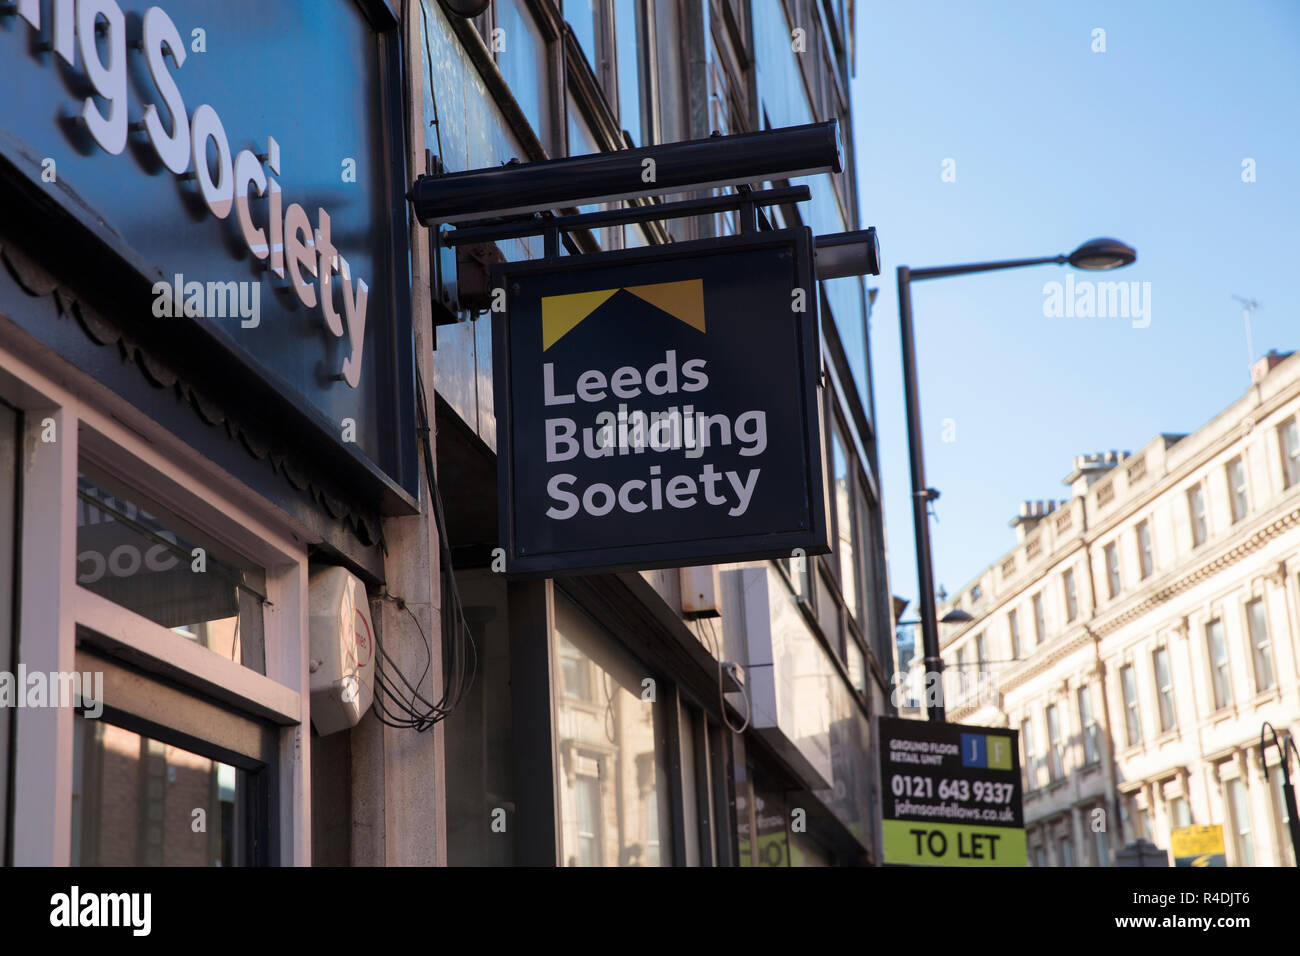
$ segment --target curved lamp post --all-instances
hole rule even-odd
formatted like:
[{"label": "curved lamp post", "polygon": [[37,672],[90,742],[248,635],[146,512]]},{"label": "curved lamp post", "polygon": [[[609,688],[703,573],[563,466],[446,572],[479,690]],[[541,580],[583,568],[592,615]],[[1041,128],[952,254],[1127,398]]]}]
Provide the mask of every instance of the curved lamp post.
[{"label": "curved lamp post", "polygon": [[[927,671],[943,672],[938,636],[927,506],[938,494],[925,485],[910,288],[910,282],[1042,264],[1070,265],[1079,269],[1098,271],[1124,267],[1136,261],[1137,253],[1132,247],[1112,238],[1096,238],[1082,244],[1070,254],[1026,259],[1008,260],[918,269],[901,266],[897,268],[901,340],[912,485],[912,498],[922,639]],[[943,722],[946,718],[942,699],[927,707],[929,720]]]}]

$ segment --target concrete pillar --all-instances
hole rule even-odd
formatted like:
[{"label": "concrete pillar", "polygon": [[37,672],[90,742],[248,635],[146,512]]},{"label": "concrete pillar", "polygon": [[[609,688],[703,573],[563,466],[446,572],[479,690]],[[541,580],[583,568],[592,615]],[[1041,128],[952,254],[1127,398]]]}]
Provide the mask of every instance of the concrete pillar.
[{"label": "concrete pillar", "polygon": [[1257,866],[1283,866],[1277,842],[1277,822],[1274,817],[1269,782],[1264,779],[1258,746],[1244,751],[1247,772],[1246,779],[1252,816],[1252,838],[1254,842]]},{"label": "concrete pillar", "polygon": [[[444,746],[441,724],[425,731],[383,726],[372,710],[352,732],[352,862],[357,865],[446,865]],[[443,681],[439,539],[422,456],[420,462],[420,515],[385,518],[382,529],[387,548],[385,571],[388,593],[406,603],[403,609],[392,600],[377,602],[377,629],[392,664],[411,680],[430,668],[419,692],[432,702],[442,697]],[[434,339],[430,302],[429,239],[427,230],[412,221],[411,246],[412,317],[416,363],[424,389],[424,402],[431,418],[434,413],[433,347]],[[420,109],[405,117],[408,148],[407,170],[424,172],[425,131]],[[423,62],[417,51],[402,63],[413,104],[423,103]],[[418,16],[401,25],[407,51],[423,50]]]},{"label": "concrete pillar", "polygon": [[1148,791],[1151,809],[1152,833],[1149,839],[1155,844],[1165,849],[1169,849],[1169,834],[1172,825],[1163,786],[1158,783],[1153,783]]},{"label": "concrete pillar", "polygon": [[1092,852],[1089,846],[1091,831],[1086,827],[1084,809],[1076,804],[1071,809],[1071,817],[1072,837],[1075,849],[1076,865],[1084,865]]}]

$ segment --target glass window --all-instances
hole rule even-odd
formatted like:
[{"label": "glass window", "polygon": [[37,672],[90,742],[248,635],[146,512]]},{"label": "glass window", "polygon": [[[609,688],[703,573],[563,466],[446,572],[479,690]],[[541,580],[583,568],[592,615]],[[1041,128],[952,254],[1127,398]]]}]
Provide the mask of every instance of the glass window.
[{"label": "glass window", "polygon": [[1145,579],[1153,573],[1154,565],[1150,527],[1148,522],[1144,520],[1138,523],[1136,527],[1141,578]]},{"label": "glass window", "polygon": [[1096,763],[1100,760],[1099,745],[1099,727],[1096,722],[1093,712],[1089,686],[1085,686],[1078,689],[1077,694],[1080,724],[1083,732],[1085,763],[1089,765]]},{"label": "glass window", "polygon": [[1048,866],[1047,858],[1045,849],[1042,847],[1036,847],[1034,853],[1034,863],[1035,867],[1044,868]]},{"label": "glass window", "polygon": [[1131,747],[1141,743],[1141,729],[1135,672],[1132,665],[1126,665],[1120,669],[1121,684],[1126,720],[1127,745]]},{"label": "glass window", "polygon": [[1010,640],[1011,658],[1016,659],[1020,658],[1021,649],[1021,645],[1017,611],[1014,609],[1008,612],[1008,625]]},{"label": "glass window", "polygon": [[1187,801],[1183,796],[1172,798],[1169,802],[1169,814],[1172,829],[1183,828],[1191,825],[1191,819],[1189,807]]},{"label": "glass window", "polygon": [[[855,496],[857,507],[857,529],[859,577],[860,586],[857,619],[861,631],[869,640],[874,636],[883,645],[879,639],[885,635],[880,627],[875,608],[879,608],[884,589],[875,555],[883,552],[883,543],[879,543],[880,511],[870,504],[858,484],[858,492]],[[878,652],[882,659],[887,659],[889,655],[886,645]]]},{"label": "glass window", "polygon": [[1282,456],[1283,484],[1286,489],[1300,482],[1300,428],[1294,416],[1279,427],[1279,436]]},{"label": "glass window", "polygon": [[845,653],[844,637],[840,622],[840,603],[833,597],[831,587],[827,584],[828,573],[824,572],[816,574],[817,590],[817,603],[816,608],[817,618],[825,637],[829,644],[842,659]]},{"label": "glass window", "polygon": [[1226,470],[1230,500],[1232,521],[1236,523],[1246,516],[1248,509],[1246,482],[1244,465],[1241,457],[1237,456],[1227,463]]},{"label": "glass window", "polygon": [[1228,800],[1231,816],[1231,828],[1237,865],[1251,867],[1255,865],[1254,849],[1251,828],[1251,818],[1247,790],[1241,779],[1237,778],[1228,782],[1227,787]]},{"label": "glass window", "polygon": [[1109,844],[1107,831],[1103,828],[1094,831],[1095,847],[1094,845],[1095,858],[1094,863],[1100,867],[1104,867],[1109,866]]},{"label": "glass window", "polygon": [[1115,599],[1121,592],[1121,579],[1117,546],[1113,542],[1104,546],[1104,555],[1106,566],[1108,590],[1109,599]]},{"label": "glass window", "polygon": [[1078,605],[1074,573],[1072,569],[1066,569],[1063,578],[1067,622],[1073,622],[1078,615]]},{"label": "glass window", "polygon": [[266,587],[264,570],[248,563],[162,506],[83,459],[78,468],[77,584],[230,660],[264,673],[263,612]]},{"label": "glass window", "polygon": [[1136,808],[1136,800],[1134,803],[1135,808],[1133,819],[1137,838],[1153,842],[1154,838],[1154,834],[1151,827],[1150,816],[1148,809],[1144,808]]},{"label": "glass window", "polygon": [[957,650],[956,677],[956,681],[958,690],[957,695],[958,700],[962,700],[966,697],[968,685],[967,668],[967,651],[965,645]]},{"label": "glass window", "polygon": [[562,9],[564,19],[568,22],[592,70],[599,76],[601,67],[597,42],[599,31],[596,0],[563,0]]},{"label": "glass window", "polygon": [[1022,721],[1021,726],[1022,761],[1026,777],[1025,790],[1033,790],[1040,785],[1038,770],[1039,764],[1036,743],[1034,736],[1032,718],[1027,718]]},{"label": "glass window", "polygon": [[1036,643],[1043,643],[1046,633],[1044,601],[1040,591],[1034,595],[1032,599],[1032,603],[1034,616],[1035,634],[1035,639]]},{"label": "glass window", "polygon": [[[603,862],[600,840],[601,822],[601,807],[600,784],[598,777],[587,774],[578,774],[575,778],[575,790],[577,806],[577,826],[576,826],[580,865],[591,867],[601,866]],[[592,769],[599,770],[597,763]]]},{"label": "glass window", "polygon": [[850,681],[854,689],[863,693],[867,693],[865,658],[863,652],[855,640],[849,638],[847,642],[848,648],[848,656],[847,665]]},{"label": "glass window", "polygon": [[[568,99],[568,152],[571,156],[592,154],[600,151],[595,138],[575,99],[570,95]],[[624,235],[624,227],[604,227],[593,231],[593,235],[603,251],[617,248],[618,242]],[[615,204],[589,204],[577,207],[580,213],[587,213],[611,209]]]},{"label": "glass window", "polygon": [[558,643],[558,652],[561,668],[561,683],[563,696],[570,699],[585,701],[593,701],[590,683],[590,664],[577,648],[562,637]]},{"label": "glass window", "polygon": [[1074,867],[1076,864],[1073,843],[1072,839],[1067,836],[1060,839],[1061,862],[1063,867]]},{"label": "glass window", "polygon": [[1050,780],[1058,780],[1063,774],[1063,757],[1064,747],[1058,708],[1053,704],[1046,707],[1046,715],[1049,740],[1048,767]]},{"label": "glass window", "polygon": [[[78,714],[74,716],[73,797],[71,863],[75,866],[234,866],[246,864],[236,821],[247,774],[236,768],[108,723],[104,718],[91,719]],[[193,825],[201,818],[205,826],[198,831]]]},{"label": "glass window", "polygon": [[1266,608],[1263,599],[1256,599],[1249,602],[1246,606],[1248,627],[1252,647],[1257,693],[1272,689],[1275,685],[1275,681],[1271,650],[1271,645],[1266,615]]},{"label": "glass window", "polygon": [[1215,619],[1208,623],[1206,629],[1208,650],[1210,659],[1213,693],[1216,710],[1231,705],[1233,701],[1231,689],[1227,646],[1222,621]]},{"label": "glass window", "polygon": [[809,564],[813,561],[805,556],[796,556],[787,558],[778,559],[781,567],[785,570],[795,595],[802,600],[810,600]]},{"label": "glass window", "polygon": [[[445,775],[447,860],[450,866],[511,866],[517,864],[515,773],[507,586],[503,575],[484,570],[456,571],[456,582],[467,613],[474,643],[474,677],[457,706],[443,723],[446,767],[455,769]],[[594,697],[589,661],[560,645],[557,650],[560,685],[558,693],[573,701],[591,701]]]},{"label": "glass window", "polygon": [[614,0],[614,38],[617,63],[618,104],[619,118],[622,129],[630,135],[634,145],[644,144],[644,136],[642,120],[642,87],[646,86],[642,74],[641,51],[643,44],[640,16],[642,4],[637,0]]},{"label": "glass window", "polygon": [[854,485],[850,473],[850,460],[846,454],[839,427],[835,426],[832,436],[833,462],[835,491],[838,564],[840,587],[850,616],[857,618],[857,556],[859,552],[854,503]]},{"label": "glass window", "polygon": [[554,132],[549,93],[553,86],[550,76],[548,45],[524,0],[497,0],[495,7],[496,24],[503,42],[502,48],[496,52],[498,67],[511,92],[538,138],[548,151],[553,149]]},{"label": "glass window", "polygon": [[1159,705],[1160,726],[1162,732],[1172,730],[1176,725],[1176,714],[1174,704],[1168,649],[1162,647],[1153,652],[1153,665],[1156,679],[1157,693]]},{"label": "glass window", "polygon": [[1193,547],[1197,547],[1204,543],[1208,535],[1208,530],[1202,485],[1198,484],[1188,490],[1187,497]]},{"label": "glass window", "polygon": [[671,865],[666,736],[659,704],[642,698],[642,680],[652,675],[564,595],[557,590],[555,604],[555,639],[563,684],[565,660],[582,660],[589,674],[590,697],[554,694],[557,753],[556,777],[560,808],[560,857],[565,865],[652,866]]},{"label": "glass window", "polygon": [[975,638],[976,655],[979,672],[982,678],[987,669],[987,649],[985,636],[981,634]]}]

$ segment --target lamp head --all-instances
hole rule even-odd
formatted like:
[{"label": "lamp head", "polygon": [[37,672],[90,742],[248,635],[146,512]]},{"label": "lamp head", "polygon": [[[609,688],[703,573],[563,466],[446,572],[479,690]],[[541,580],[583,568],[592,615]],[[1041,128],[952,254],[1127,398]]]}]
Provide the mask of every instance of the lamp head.
[{"label": "lamp head", "polygon": [[1136,261],[1137,253],[1133,248],[1117,240],[1109,238],[1096,238],[1083,243],[1066,258],[1069,264],[1076,268],[1092,271],[1103,271],[1127,266]]}]

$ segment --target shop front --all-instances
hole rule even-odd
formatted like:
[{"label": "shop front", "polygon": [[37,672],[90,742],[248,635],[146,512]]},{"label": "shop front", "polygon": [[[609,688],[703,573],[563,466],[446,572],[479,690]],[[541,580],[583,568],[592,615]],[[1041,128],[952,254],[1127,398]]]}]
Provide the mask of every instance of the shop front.
[{"label": "shop front", "polygon": [[[9,4],[0,17],[6,83],[0,98],[0,596],[0,686],[13,690],[0,709],[0,854],[7,863],[97,865],[292,865],[331,855],[384,863],[383,850],[357,847],[347,818],[313,820],[313,804],[356,789],[350,763],[394,745],[379,725],[369,738],[321,737],[311,728],[317,574],[341,567],[360,584],[356,622],[346,623],[353,651],[371,612],[400,662],[410,618],[437,636],[431,591],[438,564],[421,506],[408,232],[401,199],[407,180],[398,23],[384,3],[46,2]],[[409,759],[412,774],[438,763],[431,734]],[[433,862],[432,838],[411,834],[412,852]],[[400,616],[391,601],[371,603],[386,585],[403,598]],[[313,753],[331,773],[313,774]]]}]

